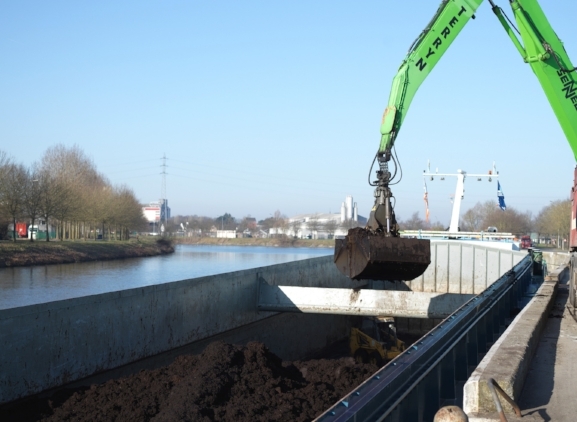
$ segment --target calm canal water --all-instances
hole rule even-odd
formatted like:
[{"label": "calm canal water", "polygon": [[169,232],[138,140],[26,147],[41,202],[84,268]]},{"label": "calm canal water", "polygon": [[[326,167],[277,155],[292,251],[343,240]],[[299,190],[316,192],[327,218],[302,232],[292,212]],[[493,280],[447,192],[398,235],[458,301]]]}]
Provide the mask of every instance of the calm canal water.
[{"label": "calm canal water", "polygon": [[287,248],[178,245],[174,254],[156,257],[57,265],[0,269],[0,309],[4,309],[65,299],[139,287],[265,266],[333,254],[333,250],[328,248]]}]

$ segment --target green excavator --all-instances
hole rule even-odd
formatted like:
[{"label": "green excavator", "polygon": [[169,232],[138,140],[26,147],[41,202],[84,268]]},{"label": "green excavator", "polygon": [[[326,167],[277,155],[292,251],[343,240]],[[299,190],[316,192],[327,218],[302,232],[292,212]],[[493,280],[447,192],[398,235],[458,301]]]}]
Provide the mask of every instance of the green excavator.
[{"label": "green excavator", "polygon": [[[375,200],[366,227],[350,229],[345,239],[336,239],[335,245],[334,262],[342,273],[353,279],[392,280],[411,280],[421,275],[430,263],[430,240],[401,238],[391,202],[393,196],[390,187],[397,173],[397,160],[393,147],[410,104],[417,90],[467,23],[475,17],[475,12],[484,0],[443,0],[431,21],[413,43],[394,78],[388,104],[384,112],[381,125],[381,141],[370,170],[377,163],[376,180],[369,183],[375,187]],[[577,159],[577,73],[561,42],[550,25],[537,0],[509,0],[516,24],[506,16],[505,12],[491,0],[489,0],[492,9],[520,54],[525,63],[529,64],[542,87],[574,154]],[[574,198],[570,243],[572,251],[577,248],[576,213],[576,202]],[[576,168],[574,186],[577,186],[577,172]],[[393,173],[389,168],[390,163],[394,164]],[[573,196],[577,192],[574,187]]]}]

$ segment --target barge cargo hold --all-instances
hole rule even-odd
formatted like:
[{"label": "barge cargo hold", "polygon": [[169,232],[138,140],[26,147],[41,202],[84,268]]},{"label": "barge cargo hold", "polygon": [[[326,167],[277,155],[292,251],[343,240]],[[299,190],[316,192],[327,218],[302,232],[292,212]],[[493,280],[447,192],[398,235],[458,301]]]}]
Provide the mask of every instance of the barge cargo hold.
[{"label": "barge cargo hold", "polygon": [[[431,246],[431,265],[421,277],[407,282],[380,282],[351,280],[340,274],[330,256],[170,283],[0,311],[0,341],[4,346],[3,358],[0,362],[0,403],[10,402],[161,354],[178,354],[201,348],[215,340],[245,344],[251,341],[262,341],[274,353],[283,359],[292,361],[306,358],[347,337],[354,317],[346,315],[291,313],[278,313],[258,310],[259,285],[264,281],[269,285],[350,289],[371,289],[471,295],[480,293],[525,257],[527,253],[495,249],[481,245],[460,244],[456,242],[435,242]],[[421,334],[434,327],[439,320],[397,318],[399,332]]]}]

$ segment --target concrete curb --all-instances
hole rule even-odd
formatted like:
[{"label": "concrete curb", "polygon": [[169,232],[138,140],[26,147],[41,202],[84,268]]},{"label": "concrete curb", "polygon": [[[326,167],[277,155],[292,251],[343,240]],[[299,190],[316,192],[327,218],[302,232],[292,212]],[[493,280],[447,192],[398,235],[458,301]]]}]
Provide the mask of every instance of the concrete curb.
[{"label": "concrete curb", "polygon": [[[538,345],[556,296],[559,275],[565,268],[561,267],[546,277],[543,283],[532,300],[519,314],[489,351],[465,384],[463,401],[465,414],[469,415],[469,421],[479,421],[499,420],[491,394],[487,386],[486,379],[494,378],[507,394],[515,400],[519,399],[529,368],[533,356]],[[505,412],[509,420],[515,420],[512,407],[503,400],[501,400]],[[540,419],[522,418],[529,420],[538,420]]]}]

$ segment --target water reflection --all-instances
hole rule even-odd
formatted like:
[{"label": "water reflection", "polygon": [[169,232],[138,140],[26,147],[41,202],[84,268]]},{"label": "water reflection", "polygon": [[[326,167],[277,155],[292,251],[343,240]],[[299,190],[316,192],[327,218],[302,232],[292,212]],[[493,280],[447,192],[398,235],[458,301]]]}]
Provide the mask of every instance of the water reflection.
[{"label": "water reflection", "polygon": [[178,245],[174,254],[156,257],[57,265],[0,269],[0,309],[4,309],[71,298],[156,284],[270,265],[332,254],[332,249],[324,248],[287,248]]}]

